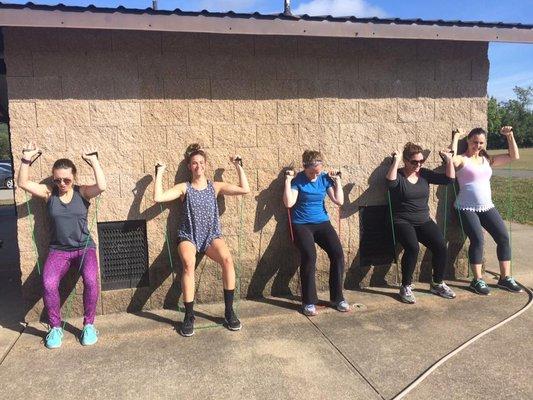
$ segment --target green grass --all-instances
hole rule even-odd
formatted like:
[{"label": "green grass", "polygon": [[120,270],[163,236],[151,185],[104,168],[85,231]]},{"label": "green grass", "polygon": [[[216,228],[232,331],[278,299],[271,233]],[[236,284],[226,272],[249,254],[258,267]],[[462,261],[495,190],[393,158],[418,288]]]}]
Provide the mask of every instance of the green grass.
[{"label": "green grass", "polygon": [[498,210],[501,214],[504,220],[510,220],[524,224],[533,225],[533,179],[527,179],[511,178],[511,188],[509,188],[509,182],[508,178],[493,176],[491,180],[492,192],[493,200]]},{"label": "green grass", "polygon": [[[516,161],[512,162],[511,167],[512,169],[521,170],[533,170],[533,148],[526,148],[522,149],[519,149],[520,159]],[[502,154],[506,154],[508,150],[488,150],[490,155]],[[509,166],[504,166],[503,167],[499,167],[496,169],[505,169]]]}]

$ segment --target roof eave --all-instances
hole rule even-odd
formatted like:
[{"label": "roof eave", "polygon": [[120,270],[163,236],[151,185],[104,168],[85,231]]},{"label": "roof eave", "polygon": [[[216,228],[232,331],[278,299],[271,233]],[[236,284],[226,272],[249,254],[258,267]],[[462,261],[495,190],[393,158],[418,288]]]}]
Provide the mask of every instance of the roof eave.
[{"label": "roof eave", "polygon": [[3,9],[0,15],[0,26],[11,27],[68,28],[184,32],[257,35],[275,35],[298,36],[379,38],[406,39],[449,40],[492,42],[533,43],[533,30],[527,29],[492,27],[439,26],[435,25],[382,23],[345,21],[339,22],[324,20],[320,21],[277,19],[269,20],[253,18],[217,17],[200,15],[194,16],[175,15],[133,14],[117,12],[105,13],[89,11],[39,10],[17,9]]}]

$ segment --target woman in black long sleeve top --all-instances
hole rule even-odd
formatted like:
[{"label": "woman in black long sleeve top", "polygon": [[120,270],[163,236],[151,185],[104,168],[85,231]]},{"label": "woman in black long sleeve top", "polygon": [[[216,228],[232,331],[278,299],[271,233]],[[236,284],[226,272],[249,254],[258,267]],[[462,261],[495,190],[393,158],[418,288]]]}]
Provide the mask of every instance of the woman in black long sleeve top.
[{"label": "woman in black long sleeve top", "polygon": [[447,262],[447,252],[445,240],[437,225],[430,217],[428,203],[430,191],[429,184],[445,185],[452,182],[455,177],[455,172],[451,158],[451,152],[440,151],[441,156],[446,160],[446,174],[437,173],[421,167],[425,160],[422,153],[423,149],[418,145],[408,142],[405,146],[403,152],[404,168],[397,169],[400,162],[397,151],[393,156],[393,161],[386,177],[390,193],[394,227],[397,239],[404,249],[404,253],[401,261],[402,273],[402,283],[400,289],[400,297],[403,302],[413,304],[416,300],[412,291],[412,278],[419,252],[419,241],[432,252],[433,277],[430,287],[431,292],[445,298],[454,298],[455,294],[443,281],[444,270]]}]

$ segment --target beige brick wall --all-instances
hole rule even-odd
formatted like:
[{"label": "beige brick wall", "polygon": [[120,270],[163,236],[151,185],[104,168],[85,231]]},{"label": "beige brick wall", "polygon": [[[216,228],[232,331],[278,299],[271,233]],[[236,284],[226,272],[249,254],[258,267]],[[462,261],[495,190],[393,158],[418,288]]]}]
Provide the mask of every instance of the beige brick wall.
[{"label": "beige brick wall", "polygon": [[[236,36],[143,32],[34,29],[4,29],[12,144],[17,168],[24,141],[34,139],[45,152],[32,169],[32,178],[39,181],[49,176],[51,164],[59,157],[71,157],[79,167],[80,181],[91,181],[91,172],[78,156],[87,143],[97,148],[110,185],[100,201],[98,221],[146,219],[149,243],[151,288],[103,292],[99,306],[100,313],[158,307],[175,303],[179,290],[170,277],[163,232],[167,226],[174,240],[177,218],[175,205],[161,209],[151,201],[153,164],[159,159],[169,166],[165,182],[166,187],[187,176],[179,166],[186,145],[198,140],[209,150],[210,174],[232,181],[237,179],[226,157],[237,152],[243,156],[252,191],[245,199],[226,198],[223,204],[223,231],[236,259],[240,236],[242,250],[241,293],[252,295],[297,291],[296,269],[299,257],[288,239],[286,213],[281,203],[282,179],[279,169],[290,164],[300,165],[301,153],[307,148],[323,150],[329,167],[342,168],[347,197],[342,216],[341,239],[345,248],[348,286],[369,283],[372,274],[395,278],[394,266],[358,267],[359,206],[386,204],[383,180],[388,165],[384,158],[407,141],[416,141],[431,151],[429,167],[439,166],[437,151],[449,143],[451,128],[467,129],[486,125],[487,44],[481,43],[393,40]],[[29,316],[36,317],[42,308],[39,279],[31,241],[32,220],[27,216],[24,193],[16,191],[22,276]],[[199,265],[198,301],[222,300],[220,269],[210,261]],[[46,255],[46,218],[43,205],[32,199],[41,265]],[[449,230],[452,263],[458,275],[465,275],[465,265],[457,255],[462,244],[456,229]],[[434,215],[442,225],[444,189],[434,190],[431,205]],[[319,288],[327,288],[327,259],[321,253],[318,268]],[[427,272],[428,255],[421,251],[422,268]],[[336,228],[338,211],[328,204]],[[241,230],[239,214],[241,200],[245,205]],[[80,298],[76,299],[74,309],[80,313]]]}]

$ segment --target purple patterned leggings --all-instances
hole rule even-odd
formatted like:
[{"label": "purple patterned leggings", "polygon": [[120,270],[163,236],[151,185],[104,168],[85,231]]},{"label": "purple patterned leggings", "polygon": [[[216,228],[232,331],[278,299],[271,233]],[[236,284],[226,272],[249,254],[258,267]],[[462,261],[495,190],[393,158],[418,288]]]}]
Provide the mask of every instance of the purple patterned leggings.
[{"label": "purple patterned leggings", "polygon": [[84,286],[83,300],[84,306],[84,324],[93,324],[96,312],[96,307],[99,293],[98,272],[98,267],[96,253],[96,248],[89,248],[71,251],[66,251],[50,249],[46,262],[44,266],[43,276],[44,296],[43,294],[44,303],[49,319],[49,323],[51,327],[59,327],[61,324],[61,309],[59,289],[59,283],[68,271],[71,266],[75,266],[79,270],[84,251],[86,252],[81,270]]}]

